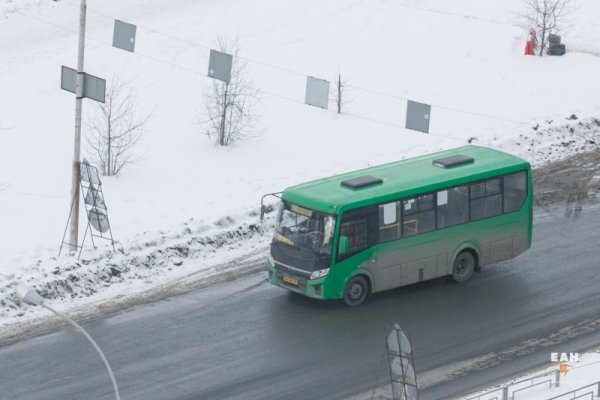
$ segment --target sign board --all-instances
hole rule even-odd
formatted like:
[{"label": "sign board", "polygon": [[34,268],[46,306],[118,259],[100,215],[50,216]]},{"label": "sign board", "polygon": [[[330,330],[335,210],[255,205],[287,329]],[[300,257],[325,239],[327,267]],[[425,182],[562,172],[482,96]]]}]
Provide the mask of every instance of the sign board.
[{"label": "sign board", "polygon": [[414,368],[414,360],[412,346],[410,340],[396,323],[393,328],[388,332],[386,345],[387,349],[390,370],[392,390],[392,398],[395,400],[418,400],[417,380]]},{"label": "sign board", "polygon": [[211,78],[220,80],[224,82],[229,83],[231,77],[232,65],[232,61],[233,57],[231,55],[214,50],[210,49],[210,53],[208,75]]},{"label": "sign board", "polygon": [[326,109],[328,108],[329,98],[329,93],[330,83],[329,81],[316,78],[309,76],[307,78],[305,100],[305,104],[306,104]]},{"label": "sign board", "polygon": [[[88,232],[92,241],[92,246],[97,247],[93,238],[100,238],[110,241],[114,251],[116,251],[109,221],[105,199],[102,192],[102,188],[97,168],[91,165],[85,159],[79,164],[80,168],[79,181],[80,188],[79,192],[83,197],[83,202],[88,225],[81,243],[79,254],[80,257]],[[65,242],[67,232],[66,228],[61,246],[61,252],[63,245],[72,246],[71,243]],[[73,198],[71,205],[71,212],[72,212],[77,198]],[[71,220],[71,214],[68,219]]]},{"label": "sign board", "polygon": [[408,100],[407,104],[406,125],[405,127],[408,129],[429,133],[430,118],[431,112],[431,106],[427,104],[420,103]]},{"label": "sign board", "polygon": [[90,165],[85,160],[81,164],[80,170],[81,177],[79,178],[83,181],[88,182],[93,186],[97,187],[101,185],[101,182],[96,168]]},{"label": "sign board", "polygon": [[118,48],[131,52],[134,52],[136,33],[136,25],[130,24],[119,20],[115,20],[114,26],[113,41],[112,46]]},{"label": "sign board", "polygon": [[[84,73],[84,79],[83,96],[99,102],[103,103],[105,102],[106,80]],[[76,93],[76,82],[77,70],[63,66],[61,67],[61,89],[74,93]]]},{"label": "sign board", "polygon": [[98,209],[107,210],[106,205],[100,191],[95,188],[91,183],[84,200],[86,204]]},{"label": "sign board", "polygon": [[101,233],[106,233],[110,228],[109,224],[108,217],[105,213],[100,210],[96,208],[93,208],[88,211],[88,218],[91,225],[94,229]]},{"label": "sign board", "polygon": [[76,76],[77,72],[74,69],[63,66],[61,68],[61,89],[74,93],[76,92]]}]

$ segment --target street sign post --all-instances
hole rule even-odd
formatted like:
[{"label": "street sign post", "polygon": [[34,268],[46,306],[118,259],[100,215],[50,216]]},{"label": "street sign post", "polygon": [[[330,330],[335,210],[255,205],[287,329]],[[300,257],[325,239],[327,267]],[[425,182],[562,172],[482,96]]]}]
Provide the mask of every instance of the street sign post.
[{"label": "street sign post", "polygon": [[210,53],[208,75],[208,77],[215,79],[220,80],[226,83],[230,83],[231,76],[233,56],[229,54],[224,53],[211,49]]},{"label": "street sign post", "polygon": [[429,133],[430,120],[431,110],[431,106],[427,104],[420,103],[408,100],[407,104],[406,123],[405,127],[408,129]]},{"label": "street sign post", "polygon": [[[83,97],[88,98],[103,103],[105,102],[106,82],[104,79],[85,73],[83,73]],[[77,70],[64,66],[61,67],[61,89],[74,93],[76,93],[76,84]]]},{"label": "street sign post", "polygon": [[136,25],[130,24],[119,20],[115,20],[114,26],[113,39],[113,47],[119,48],[130,52],[134,52],[136,35]]},{"label": "street sign post", "polygon": [[329,96],[330,82],[326,80],[319,79],[308,75],[306,85],[305,104],[327,109],[329,101]]}]

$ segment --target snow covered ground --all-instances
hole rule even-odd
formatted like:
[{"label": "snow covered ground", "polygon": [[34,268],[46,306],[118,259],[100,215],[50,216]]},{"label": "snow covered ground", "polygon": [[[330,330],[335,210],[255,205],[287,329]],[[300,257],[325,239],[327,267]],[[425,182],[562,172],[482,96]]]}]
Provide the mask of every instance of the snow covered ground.
[{"label": "snow covered ground", "polygon": [[583,399],[592,399],[600,397],[600,377],[598,373],[600,369],[600,347],[596,352],[592,352],[579,354],[578,360],[566,362],[567,370],[559,373],[558,387],[555,371],[560,371],[560,365],[555,365],[543,370],[537,370],[513,380],[462,398],[461,400],[488,400],[500,398],[504,387],[509,387],[508,395],[517,398],[522,398],[530,400],[545,400],[564,395],[558,398],[562,400],[578,398]]},{"label": "snow covered ground", "polygon": [[[534,370],[510,380],[491,387],[483,388],[460,398],[452,397],[456,400],[495,400],[502,399],[504,389],[508,388],[508,399],[547,400],[559,396],[557,400],[584,399],[597,399],[600,395],[600,376],[598,372],[600,368],[600,348],[592,349],[587,352],[577,354],[578,360],[565,362],[567,368],[566,373],[561,368],[559,363],[550,361],[550,352],[548,356],[548,366]],[[387,385],[353,397],[352,400],[384,400],[392,398],[391,386]],[[439,384],[444,385],[443,380],[439,382],[440,376],[433,380],[431,374],[425,373],[426,377],[416,376],[421,390],[431,386]]]},{"label": "snow covered ground", "polygon": [[[153,114],[138,152],[139,160],[116,177],[102,179],[118,253],[112,256],[106,247],[84,250],[81,262],[65,257],[55,259],[68,216],[73,133],[74,96],[60,89],[60,65],[75,66],[79,1],[0,0],[0,228],[0,332],[38,317],[40,312],[14,301],[14,288],[19,282],[33,285],[68,311],[101,304],[109,299],[150,289],[197,274],[214,274],[217,266],[250,253],[257,257],[269,241],[269,225],[258,227],[256,213],[260,196],[306,180],[471,143],[496,147],[521,155],[536,164],[598,146],[600,139],[598,126],[600,81],[600,3],[595,0],[579,0],[568,29],[561,33],[569,51],[564,57],[528,57],[522,56],[527,30],[518,25],[522,1],[464,0],[449,2],[430,0],[287,0],[220,0],[88,1],[86,72],[109,79],[115,77],[132,85],[139,99],[138,115]],[[217,148],[198,128],[203,92],[212,81],[206,77],[209,51],[218,36],[240,39],[249,77],[262,94],[255,137],[229,148]],[[332,80],[339,71],[348,81],[348,104],[343,115],[303,105],[306,75]],[[433,104],[430,135],[403,129],[407,99]],[[138,25],[135,54],[110,47],[114,18]],[[84,119],[90,118],[94,105],[86,99]]]}]

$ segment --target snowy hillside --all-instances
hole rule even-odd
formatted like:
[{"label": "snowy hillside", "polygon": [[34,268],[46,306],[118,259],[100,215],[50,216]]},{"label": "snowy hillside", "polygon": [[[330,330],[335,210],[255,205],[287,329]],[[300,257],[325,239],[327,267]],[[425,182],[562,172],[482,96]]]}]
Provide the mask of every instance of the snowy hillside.
[{"label": "snowy hillside", "polygon": [[[85,68],[89,74],[130,83],[139,98],[139,115],[153,113],[138,151],[139,161],[123,170],[120,176],[102,179],[114,235],[126,261],[146,237],[160,238],[185,229],[185,223],[193,225],[185,240],[220,234],[224,217],[234,216],[230,227],[253,225],[261,195],[311,179],[473,142],[517,153],[537,164],[569,153],[596,147],[600,140],[596,121],[600,114],[600,17],[600,1],[579,0],[569,27],[561,34],[569,52],[563,57],[524,57],[523,50],[528,31],[519,24],[522,1],[470,0],[445,1],[423,0],[286,0],[203,0],[105,1],[89,0]],[[73,94],[60,90],[60,65],[75,67],[79,1],[0,0],[0,188],[0,282],[2,288],[0,316],[15,316],[21,311],[7,308],[9,291],[18,281],[47,278],[55,268],[73,263],[70,259],[48,260],[56,255],[68,216],[74,116]],[[218,148],[198,128],[203,92],[212,81],[206,77],[209,51],[218,37],[239,38],[249,78],[261,92],[260,117],[253,138],[229,148]],[[332,81],[339,71],[348,82],[348,104],[343,115],[303,104],[307,74]],[[404,129],[406,99],[432,104],[430,135]],[[137,25],[136,51],[132,54],[111,47],[114,18]],[[189,268],[200,271],[213,265],[200,255]],[[95,107],[89,100],[84,101],[84,119],[88,120]],[[103,265],[96,254],[84,251],[84,258]],[[256,246],[264,246],[269,234],[259,233]],[[154,285],[143,278],[137,290]],[[93,291],[103,291],[108,284],[94,284]]]}]

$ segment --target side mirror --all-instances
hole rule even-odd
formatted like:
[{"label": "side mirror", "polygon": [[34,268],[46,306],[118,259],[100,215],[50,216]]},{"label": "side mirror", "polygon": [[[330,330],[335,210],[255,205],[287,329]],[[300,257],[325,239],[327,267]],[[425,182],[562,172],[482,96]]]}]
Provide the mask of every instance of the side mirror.
[{"label": "side mirror", "polygon": [[346,236],[341,236],[339,242],[339,255],[344,255],[348,253],[349,245],[348,237]]},{"label": "side mirror", "polygon": [[269,196],[273,196],[278,198],[281,199],[281,194],[284,192],[277,192],[273,193],[270,193],[266,194],[261,197],[260,216],[260,221],[263,222],[264,217],[265,213],[269,212],[273,210],[273,206],[269,205],[265,205],[264,202],[265,198]]}]

